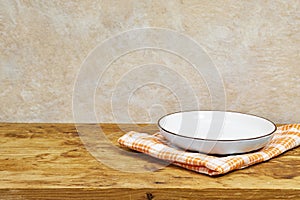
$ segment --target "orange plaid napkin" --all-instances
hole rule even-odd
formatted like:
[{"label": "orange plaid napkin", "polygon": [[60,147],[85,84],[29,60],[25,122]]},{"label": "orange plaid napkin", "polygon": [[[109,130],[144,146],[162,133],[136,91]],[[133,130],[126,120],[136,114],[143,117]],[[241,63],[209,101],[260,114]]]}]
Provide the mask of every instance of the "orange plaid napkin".
[{"label": "orange plaid napkin", "polygon": [[195,152],[189,152],[175,148],[166,141],[163,136],[158,133],[151,135],[144,133],[139,133],[132,131],[124,135],[118,139],[120,145],[149,155],[157,158],[171,162],[174,164],[193,171],[210,175],[217,175],[224,174],[230,171],[244,168],[257,163],[266,161],[278,155],[299,145],[300,143],[300,124],[292,124],[278,127],[271,141],[262,149],[256,152],[244,154],[220,157],[212,156]]}]

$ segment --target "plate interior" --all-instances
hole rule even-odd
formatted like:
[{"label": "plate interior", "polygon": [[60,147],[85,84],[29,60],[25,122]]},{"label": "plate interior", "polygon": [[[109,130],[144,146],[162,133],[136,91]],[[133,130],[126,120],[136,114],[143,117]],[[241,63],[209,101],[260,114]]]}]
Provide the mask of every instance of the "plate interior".
[{"label": "plate interior", "polygon": [[261,137],[271,134],[276,128],[274,124],[270,121],[266,119],[257,116],[244,114],[240,113],[231,112],[215,111],[192,111],[188,112],[181,112],[172,114],[165,116],[159,120],[159,126],[164,130],[170,133],[187,137],[203,139],[216,140],[234,140],[249,139]]}]

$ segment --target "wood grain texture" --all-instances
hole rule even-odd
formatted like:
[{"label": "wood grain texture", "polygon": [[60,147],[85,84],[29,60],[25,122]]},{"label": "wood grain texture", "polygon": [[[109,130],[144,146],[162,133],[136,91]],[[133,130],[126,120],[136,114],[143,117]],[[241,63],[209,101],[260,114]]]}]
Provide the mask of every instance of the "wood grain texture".
[{"label": "wood grain texture", "polygon": [[[1,123],[0,128],[0,199],[175,199],[179,198],[188,199],[300,199],[300,148],[296,148],[267,162],[263,163],[241,170],[235,171],[223,176],[211,177],[182,169],[171,165],[157,171],[144,173],[131,173],[113,169],[103,164],[96,159],[87,151],[80,138],[74,124],[23,124]],[[157,130],[156,125],[134,125],[124,124],[120,126],[113,124],[100,124],[102,130],[115,146],[117,146],[116,139],[127,131],[134,130],[153,133]],[[129,158],[128,161],[140,168],[141,163],[149,162],[145,158]],[[111,159],[122,161],[127,159],[125,155],[111,154]],[[85,127],[96,126],[92,124],[84,124]]]}]

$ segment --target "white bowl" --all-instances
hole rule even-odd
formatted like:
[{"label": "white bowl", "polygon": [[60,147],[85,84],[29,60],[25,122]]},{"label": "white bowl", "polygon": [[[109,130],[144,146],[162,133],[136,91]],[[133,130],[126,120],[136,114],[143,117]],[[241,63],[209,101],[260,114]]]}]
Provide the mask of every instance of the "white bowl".
[{"label": "white bowl", "polygon": [[252,115],[235,112],[219,111],[184,111],[186,112],[181,112],[169,114],[159,119],[158,124],[161,134],[169,141],[173,144],[186,150],[196,151],[208,154],[218,154],[222,155],[227,154],[234,154],[250,152],[264,147],[272,137],[274,132],[276,131],[276,127],[274,123],[264,118]]}]

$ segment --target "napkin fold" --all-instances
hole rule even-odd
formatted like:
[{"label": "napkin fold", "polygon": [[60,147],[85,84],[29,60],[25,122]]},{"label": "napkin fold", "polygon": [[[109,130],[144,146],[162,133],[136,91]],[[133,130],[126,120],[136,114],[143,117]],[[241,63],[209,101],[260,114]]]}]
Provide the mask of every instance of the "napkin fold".
[{"label": "napkin fold", "polygon": [[288,125],[279,126],[270,142],[262,149],[258,151],[250,153],[219,157],[195,152],[191,152],[180,149],[173,146],[159,133],[151,135],[146,133],[140,133],[132,131],[127,133],[118,139],[118,141],[121,146],[129,148],[172,163],[181,167],[201,173],[207,174],[213,176],[227,173],[234,170],[245,168],[254,164],[266,161],[300,145],[300,124],[290,124]]}]

